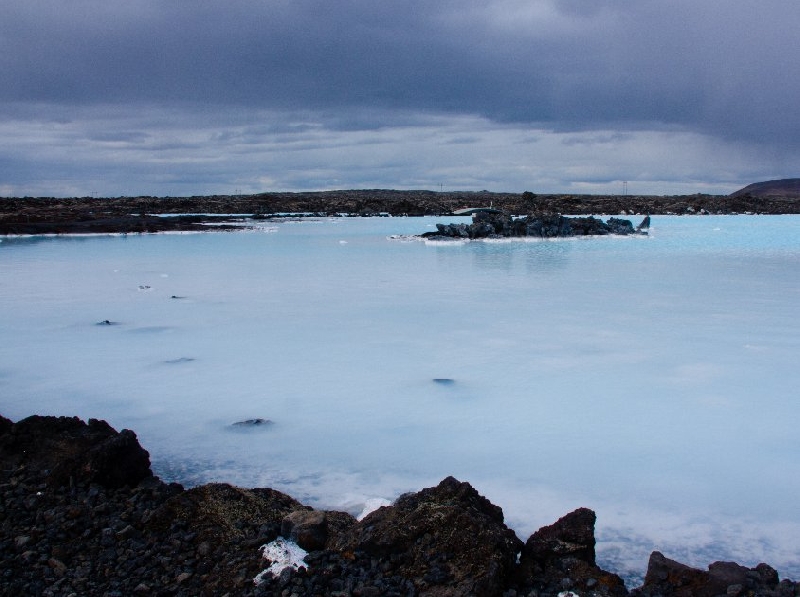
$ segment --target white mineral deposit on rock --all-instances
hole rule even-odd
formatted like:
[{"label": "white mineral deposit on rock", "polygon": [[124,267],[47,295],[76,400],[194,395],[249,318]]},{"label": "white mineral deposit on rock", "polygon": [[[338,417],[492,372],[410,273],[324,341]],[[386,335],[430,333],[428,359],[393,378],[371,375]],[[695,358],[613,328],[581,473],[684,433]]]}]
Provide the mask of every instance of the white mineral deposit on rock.
[{"label": "white mineral deposit on rock", "polygon": [[267,575],[275,576],[279,576],[284,569],[290,567],[296,570],[306,566],[304,559],[308,553],[293,542],[279,537],[275,540],[261,547],[263,559],[271,561],[271,565],[257,575],[254,579],[254,583],[257,585],[261,584]]}]

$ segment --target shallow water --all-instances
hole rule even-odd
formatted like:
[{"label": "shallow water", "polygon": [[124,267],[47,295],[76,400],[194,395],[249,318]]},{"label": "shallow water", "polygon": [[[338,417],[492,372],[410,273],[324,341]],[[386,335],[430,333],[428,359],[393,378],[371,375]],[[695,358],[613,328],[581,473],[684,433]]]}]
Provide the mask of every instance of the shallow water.
[{"label": "shallow water", "polygon": [[[160,476],[190,484],[215,480],[281,489],[312,505],[360,512],[365,502],[432,485],[448,474],[468,481],[504,510],[508,524],[522,537],[581,505],[597,511],[600,563],[637,581],[653,548],[695,566],[729,558],[751,566],[767,560],[785,576],[800,578],[800,472],[797,436],[800,338],[800,217],[793,216],[654,217],[649,237],[606,237],[554,240],[429,243],[404,237],[457,218],[354,218],[261,224],[260,230],[227,233],[4,239],[0,244],[0,412],[14,420],[35,413],[104,418],[117,428],[134,428]],[[271,425],[230,427],[233,422],[269,418]]]}]

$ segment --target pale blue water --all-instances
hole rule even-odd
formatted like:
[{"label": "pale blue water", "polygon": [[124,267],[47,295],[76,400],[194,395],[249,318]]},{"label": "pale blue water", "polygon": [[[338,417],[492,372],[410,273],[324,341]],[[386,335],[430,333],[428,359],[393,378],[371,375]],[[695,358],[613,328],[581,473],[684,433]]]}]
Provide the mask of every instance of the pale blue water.
[{"label": "pale blue water", "polygon": [[[522,537],[581,505],[597,511],[600,563],[631,578],[643,573],[651,549],[699,567],[720,559],[773,564],[783,576],[800,578],[800,457],[798,389],[800,385],[800,217],[796,216],[654,217],[650,237],[431,244],[390,235],[416,234],[456,218],[359,218],[263,224],[259,232],[8,239],[0,243],[0,413],[15,420],[34,413],[104,418],[117,428],[134,428],[162,478],[190,484],[215,480],[281,489],[312,505],[358,512],[366,501],[432,485],[448,474],[468,481],[504,510],[508,524]],[[231,422],[257,417],[273,420],[268,428],[231,431]]]}]

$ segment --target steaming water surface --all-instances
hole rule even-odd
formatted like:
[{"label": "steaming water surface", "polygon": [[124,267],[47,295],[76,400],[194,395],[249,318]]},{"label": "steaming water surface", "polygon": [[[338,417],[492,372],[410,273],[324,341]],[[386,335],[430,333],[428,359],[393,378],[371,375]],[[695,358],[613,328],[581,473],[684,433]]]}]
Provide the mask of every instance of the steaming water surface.
[{"label": "steaming water surface", "polygon": [[[655,217],[649,237],[605,237],[557,240],[430,243],[391,235],[417,234],[451,218],[338,219],[275,223],[239,233],[3,239],[0,246],[0,413],[15,420],[35,413],[104,418],[117,428],[134,428],[161,478],[190,484],[212,481],[278,488],[314,506],[360,511],[365,502],[436,484],[447,474],[468,481],[505,511],[507,523],[522,537],[581,505],[597,511],[600,563],[633,579],[644,571],[650,550],[699,566],[730,558],[751,566],[767,560],[783,575],[800,578],[799,368],[800,340],[800,216],[710,216],[706,217]],[[235,421],[268,418],[272,425],[230,427]]]}]

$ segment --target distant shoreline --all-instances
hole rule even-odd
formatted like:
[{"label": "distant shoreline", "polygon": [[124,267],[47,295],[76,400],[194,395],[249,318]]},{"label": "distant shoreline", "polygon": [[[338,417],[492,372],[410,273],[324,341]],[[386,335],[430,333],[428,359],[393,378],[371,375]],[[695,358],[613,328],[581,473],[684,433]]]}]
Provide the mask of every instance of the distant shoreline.
[{"label": "distant shoreline", "polygon": [[308,216],[447,216],[462,208],[491,206],[513,215],[540,213],[579,215],[679,215],[702,214],[800,214],[800,198],[789,196],[722,196],[701,194],[678,196],[589,195],[515,193],[409,191],[380,190],[347,190],[300,193],[267,193],[252,195],[223,195],[184,197],[52,198],[0,198],[0,235],[143,233],[174,231],[200,231],[240,229],[244,213],[260,219],[278,218],[280,214],[304,214]]}]

